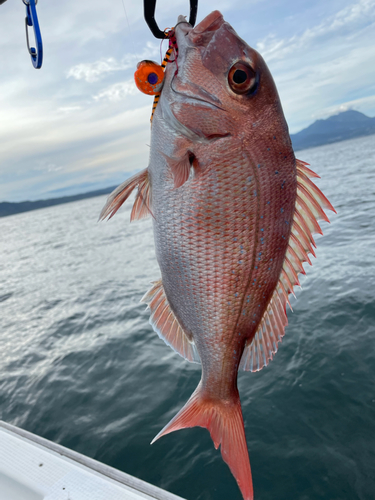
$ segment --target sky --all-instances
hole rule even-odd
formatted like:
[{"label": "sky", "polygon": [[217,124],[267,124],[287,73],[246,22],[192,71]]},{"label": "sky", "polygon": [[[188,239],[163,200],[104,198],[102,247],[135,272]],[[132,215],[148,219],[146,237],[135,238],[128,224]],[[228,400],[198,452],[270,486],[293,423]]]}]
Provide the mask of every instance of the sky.
[{"label": "sky", "polygon": [[[85,192],[119,184],[128,176],[148,165],[150,136],[149,121],[153,98],[139,92],[134,85],[133,74],[137,63],[143,59],[150,59],[160,62],[160,41],[154,38],[143,19],[143,2],[139,0],[63,0],[39,0],[37,8],[44,46],[44,61],[41,70],[34,70],[26,48],[25,33],[25,7],[22,0],[7,0],[0,8],[0,202],[44,199]],[[197,23],[213,10],[218,9],[244,40],[262,54],[274,76],[291,134],[297,132],[317,120],[348,109],[354,109],[375,117],[375,0],[199,0]],[[189,15],[189,0],[157,0],[156,19],[161,29],[173,26],[179,14]]]}]

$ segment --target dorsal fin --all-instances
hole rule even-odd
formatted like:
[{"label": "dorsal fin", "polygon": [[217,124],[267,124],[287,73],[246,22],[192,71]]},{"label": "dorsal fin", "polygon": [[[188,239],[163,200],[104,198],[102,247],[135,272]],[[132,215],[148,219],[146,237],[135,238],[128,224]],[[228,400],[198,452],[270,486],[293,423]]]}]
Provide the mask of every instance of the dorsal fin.
[{"label": "dorsal fin", "polygon": [[150,207],[150,187],[147,167],[146,169],[133,176],[128,179],[112,192],[108,198],[106,203],[99,216],[99,220],[102,220],[108,217],[108,219],[112,218],[127,199],[136,187],[138,190],[133,206],[130,221],[139,220],[146,217],[150,214],[152,214]]},{"label": "dorsal fin", "polygon": [[155,331],[163,341],[184,358],[191,362],[200,363],[200,358],[194,341],[184,331],[176,317],[171,309],[164,291],[162,280],[155,281],[150,289],[141,300],[141,302],[147,303],[151,311],[150,319],[150,323]]},{"label": "dorsal fin", "polygon": [[336,211],[320,190],[308,177],[320,177],[308,168],[306,163],[296,159],[297,175],[297,197],[294,217],[288,246],[278,283],[266,310],[259,324],[256,334],[246,345],[241,360],[240,367],[247,371],[257,371],[267,365],[277,351],[278,345],[284,335],[287,323],[286,304],[290,305],[288,295],[293,293],[294,286],[299,285],[298,274],[305,273],[303,263],[307,262],[311,265],[308,253],[315,255],[312,246],[316,246],[312,234],[317,233],[322,234],[318,221],[323,220],[330,222],[322,209]]}]

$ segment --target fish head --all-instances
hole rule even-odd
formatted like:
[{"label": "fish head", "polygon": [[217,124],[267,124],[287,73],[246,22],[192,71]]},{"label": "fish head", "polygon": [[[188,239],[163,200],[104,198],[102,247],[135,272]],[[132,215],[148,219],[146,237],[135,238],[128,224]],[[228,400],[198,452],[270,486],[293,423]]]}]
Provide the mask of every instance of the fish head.
[{"label": "fish head", "polygon": [[178,49],[178,56],[173,64],[168,64],[162,95],[163,99],[164,117],[177,132],[186,136],[195,134],[195,138],[208,139],[224,137],[237,134],[241,135],[253,128],[271,128],[281,121],[281,126],[286,127],[276,87],[266,64],[260,54],[239,37],[230,24],[226,22],[219,11],[213,11],[194,28],[189,24],[183,16],[179,16],[175,29],[175,33]]}]

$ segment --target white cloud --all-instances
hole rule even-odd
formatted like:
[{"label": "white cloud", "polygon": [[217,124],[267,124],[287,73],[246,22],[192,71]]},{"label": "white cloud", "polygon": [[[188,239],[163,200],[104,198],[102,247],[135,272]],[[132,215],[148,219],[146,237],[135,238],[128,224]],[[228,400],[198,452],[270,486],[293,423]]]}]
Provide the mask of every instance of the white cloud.
[{"label": "white cloud", "polygon": [[54,163],[41,161],[38,161],[36,165],[33,168],[34,171],[39,172],[57,172],[63,169],[63,167]]},{"label": "white cloud", "polygon": [[67,74],[67,78],[73,77],[77,80],[84,80],[89,83],[92,83],[96,81],[106,73],[110,73],[121,70],[127,69],[127,67],[121,63],[119,63],[112,57],[105,60],[96,61],[92,63],[82,63],[77,65],[70,68]]},{"label": "white cloud", "polygon": [[322,22],[308,26],[300,35],[294,35],[288,38],[270,35],[257,44],[257,48],[266,59],[277,85],[286,117],[290,125],[291,132],[295,133],[308,125],[321,114],[325,116],[329,109],[334,113],[354,105],[352,101],[357,101],[354,108],[373,117],[375,109],[371,98],[375,93],[375,67],[370,61],[375,61],[375,1],[359,0],[342,9],[333,16],[327,16]]},{"label": "white cloud", "polygon": [[375,12],[375,4],[373,0],[360,0],[359,2],[345,8],[338,12],[331,24],[330,29],[333,30],[339,29],[348,25],[352,24],[365,18],[370,18],[374,16]]},{"label": "white cloud", "polygon": [[[149,122],[151,110],[151,105],[131,110],[123,110],[118,106],[106,104],[102,107],[98,105],[79,113],[73,123],[68,115],[61,114],[58,120],[44,129],[43,135],[39,135],[39,128],[33,121],[25,125],[21,147],[17,131],[8,132],[6,141],[0,143],[0,157],[2,161],[0,172],[0,201],[21,201],[27,198],[38,199],[45,197],[49,190],[90,181],[96,177],[103,187],[121,182],[125,172],[132,172],[146,167],[149,150],[146,145],[149,141],[150,129]],[[108,106],[117,109],[117,113],[112,109],[110,113],[103,113]]]},{"label": "white cloud", "polygon": [[306,29],[300,36],[294,35],[290,38],[278,39],[274,34],[270,34],[255,45],[257,49],[268,62],[277,59],[281,59],[302,49],[315,43],[322,42],[325,37],[335,34],[347,37],[352,34],[357,34],[357,29],[362,29],[364,24],[372,24],[375,20],[375,2],[372,0],[361,0],[341,10],[334,16],[325,20],[318,25]]},{"label": "white cloud", "polygon": [[312,119],[324,119],[336,114],[349,110],[354,110],[363,112],[370,108],[375,109],[375,95],[370,96],[346,102],[338,105],[332,106],[327,107],[312,115]]},{"label": "white cloud", "polygon": [[104,99],[108,99],[109,101],[116,102],[123,100],[127,96],[131,95],[135,95],[139,92],[135,85],[134,80],[130,80],[123,82],[114,84],[108,87],[97,94],[93,96],[94,100],[97,101]]},{"label": "white cloud", "polygon": [[147,42],[144,50],[140,53],[129,53],[125,54],[119,63],[114,57],[103,59],[90,63],[81,63],[71,67],[67,73],[67,78],[71,77],[77,80],[84,80],[89,83],[92,83],[97,81],[106,75],[111,74],[118,71],[122,71],[135,68],[137,63],[143,59],[153,57],[158,55],[159,47],[156,43]]}]

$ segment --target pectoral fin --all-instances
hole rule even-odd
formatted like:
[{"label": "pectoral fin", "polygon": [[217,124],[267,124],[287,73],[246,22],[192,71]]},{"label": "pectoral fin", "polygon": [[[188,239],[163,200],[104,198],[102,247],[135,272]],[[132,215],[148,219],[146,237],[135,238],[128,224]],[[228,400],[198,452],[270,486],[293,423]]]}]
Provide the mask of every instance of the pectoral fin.
[{"label": "pectoral fin", "polygon": [[138,191],[134,202],[130,220],[139,220],[146,217],[150,214],[152,214],[150,207],[150,187],[148,173],[148,168],[128,179],[111,193],[98,219],[102,220],[108,217],[108,219],[112,218],[127,199],[136,187]]},{"label": "pectoral fin", "polygon": [[178,188],[182,186],[189,178],[192,168],[197,168],[198,164],[194,154],[187,150],[181,157],[177,158],[168,157],[168,156],[162,153],[162,154],[166,160],[168,165],[171,170],[173,176],[174,184],[174,188]]}]

